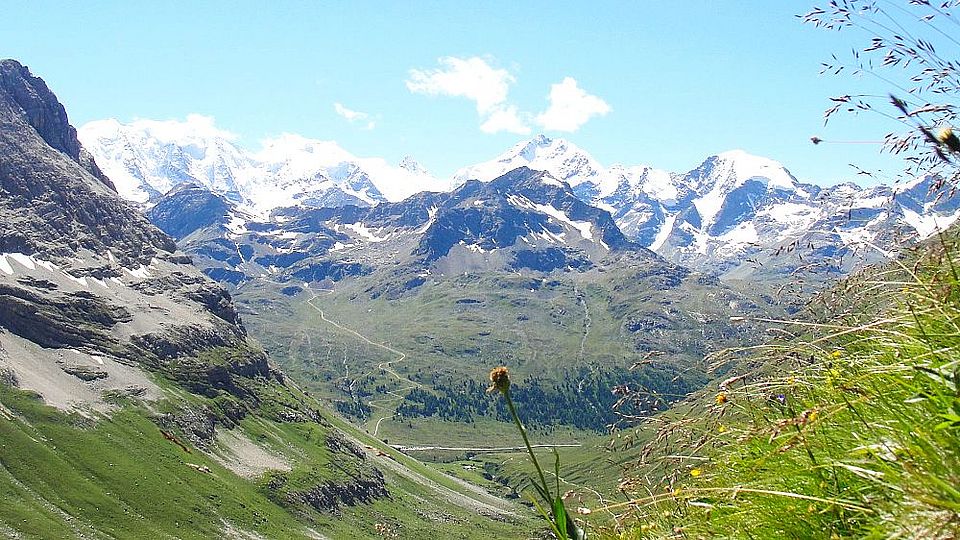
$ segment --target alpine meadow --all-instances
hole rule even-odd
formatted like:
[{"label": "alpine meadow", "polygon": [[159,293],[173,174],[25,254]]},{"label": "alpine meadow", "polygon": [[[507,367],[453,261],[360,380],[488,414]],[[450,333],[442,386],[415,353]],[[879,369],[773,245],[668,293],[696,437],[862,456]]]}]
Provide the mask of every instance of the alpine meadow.
[{"label": "alpine meadow", "polygon": [[960,221],[960,0],[877,0],[593,3],[253,3],[203,2],[66,4],[44,0],[3,6],[7,30],[0,46],[0,539],[481,539],[960,539]]}]

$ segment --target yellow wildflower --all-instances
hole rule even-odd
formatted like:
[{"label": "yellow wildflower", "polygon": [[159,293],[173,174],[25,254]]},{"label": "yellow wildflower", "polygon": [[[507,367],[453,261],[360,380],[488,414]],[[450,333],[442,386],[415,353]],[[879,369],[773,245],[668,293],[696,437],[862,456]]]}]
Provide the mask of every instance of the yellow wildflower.
[{"label": "yellow wildflower", "polygon": [[695,478],[701,476],[702,472],[703,471],[699,468],[695,468],[690,470],[690,475]]},{"label": "yellow wildflower", "polygon": [[717,405],[722,405],[728,401],[726,394],[723,392],[719,392],[716,396],[715,400]]},{"label": "yellow wildflower", "polygon": [[842,352],[839,350],[837,350],[832,353],[831,352],[831,357],[835,359],[842,357]]},{"label": "yellow wildflower", "polygon": [[950,127],[942,127],[936,135],[938,141],[948,147],[952,152],[960,152],[960,140]]}]

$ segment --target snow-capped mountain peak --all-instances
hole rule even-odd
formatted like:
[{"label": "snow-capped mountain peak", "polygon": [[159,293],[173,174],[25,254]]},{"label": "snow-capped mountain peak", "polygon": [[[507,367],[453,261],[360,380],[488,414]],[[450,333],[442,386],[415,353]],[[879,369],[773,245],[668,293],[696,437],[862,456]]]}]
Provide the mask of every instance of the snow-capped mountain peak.
[{"label": "snow-capped mountain peak", "polygon": [[409,155],[407,155],[399,162],[399,167],[405,170],[415,174],[429,175],[429,173],[416,159]]},{"label": "snow-capped mountain peak", "polygon": [[568,184],[579,192],[602,196],[613,192],[617,186],[616,179],[603,174],[604,168],[587,152],[563,139],[552,139],[541,134],[528,141],[521,142],[492,160],[459,170],[454,176],[455,182],[459,184],[471,179],[486,181],[492,180],[512,170],[523,166],[535,170],[546,171],[553,177]]},{"label": "snow-capped mountain peak", "polygon": [[247,164],[242,151],[231,142],[235,137],[232,133],[215,128],[212,118],[199,115],[189,115],[185,121],[137,120],[126,125],[114,119],[90,122],[78,129],[78,137],[117,186],[118,192],[127,199],[144,203],[182,182],[199,182],[223,193],[236,193],[238,189],[235,173]]},{"label": "snow-capped mountain peak", "polygon": [[796,189],[798,182],[781,163],[771,159],[750,154],[742,150],[737,149],[721,153],[716,156],[719,161],[729,167],[734,177],[741,184],[748,179],[763,179],[768,185],[785,189]]},{"label": "snow-capped mountain peak", "polygon": [[114,120],[92,121],[79,130],[80,139],[109,177],[114,178],[119,192],[127,199],[148,204],[180,183],[195,183],[227,196],[251,212],[265,216],[274,208],[293,205],[322,206],[337,206],[345,204],[374,205],[384,201],[398,201],[420,191],[441,191],[449,189],[449,182],[433,177],[411,158],[399,166],[390,165],[380,158],[360,158],[343,149],[336,142],[312,139],[293,134],[285,134],[261,141],[261,147],[253,152],[234,145],[235,135],[216,127],[212,118],[191,114],[184,121],[174,120],[165,121],[139,120],[126,124]]}]

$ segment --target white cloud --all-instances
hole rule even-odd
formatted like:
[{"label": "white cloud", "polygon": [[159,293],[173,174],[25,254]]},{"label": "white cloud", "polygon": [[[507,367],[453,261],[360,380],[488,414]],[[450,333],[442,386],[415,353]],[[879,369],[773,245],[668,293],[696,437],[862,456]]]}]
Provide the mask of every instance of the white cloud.
[{"label": "white cloud", "polygon": [[530,129],[522,119],[516,107],[507,103],[510,86],[515,82],[515,78],[505,69],[493,67],[488,61],[480,57],[463,58],[451,57],[443,57],[438,60],[440,68],[430,70],[410,69],[406,86],[413,93],[467,98],[474,102],[481,121],[480,129],[485,133],[497,133],[503,131],[520,134],[530,133]]},{"label": "white cloud", "polygon": [[530,133],[531,130],[521,118],[516,106],[505,106],[497,108],[490,112],[486,119],[480,126],[481,131],[492,134],[504,131],[512,133],[524,135]]},{"label": "white cloud", "polygon": [[562,82],[552,85],[548,98],[550,104],[546,111],[537,116],[535,122],[547,130],[573,132],[577,130],[591,118],[609,113],[612,109],[604,100],[597,96],[589,94],[579,87],[577,81],[571,77],[565,77]]},{"label": "white cloud", "polygon": [[405,83],[409,91],[419,94],[438,96],[461,97],[473,101],[481,121],[480,128],[484,133],[508,132],[518,134],[529,134],[531,120],[546,130],[572,132],[577,130],[591,118],[609,113],[612,109],[604,100],[581,89],[574,78],[566,77],[559,83],[551,85],[548,108],[534,118],[532,114],[520,111],[508,99],[510,88],[516,81],[515,77],[505,69],[495,67],[486,59],[479,57],[462,58],[447,56],[438,59],[439,67],[434,69],[411,69]]},{"label": "white cloud", "polygon": [[336,113],[351,123],[363,125],[364,129],[370,130],[374,129],[376,124],[375,121],[371,119],[368,113],[352,110],[338,102],[334,104],[334,109]]},{"label": "white cloud", "polygon": [[510,86],[516,80],[507,70],[494,68],[481,57],[459,58],[449,56],[438,59],[441,68],[430,70],[410,69],[406,86],[411,92],[432,95],[438,95],[467,98],[475,102],[479,114],[487,115],[506,101]]}]

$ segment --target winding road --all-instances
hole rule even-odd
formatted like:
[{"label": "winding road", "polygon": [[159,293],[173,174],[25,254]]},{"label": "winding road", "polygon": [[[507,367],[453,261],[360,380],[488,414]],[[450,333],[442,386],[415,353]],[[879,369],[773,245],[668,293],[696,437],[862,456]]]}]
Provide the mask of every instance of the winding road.
[{"label": "winding road", "polygon": [[[405,353],[385,344],[372,341],[364,335],[353,329],[344,326],[326,317],[324,311],[313,303],[319,296],[314,289],[308,289],[313,296],[306,303],[319,313],[321,320],[344,332],[349,333],[365,343],[397,355],[395,359],[379,363],[375,368],[392,376],[402,385],[399,391],[406,392],[422,385],[399,374],[392,366],[403,361],[408,357]],[[396,404],[404,400],[406,396],[389,389],[386,393],[393,397],[374,399],[367,401],[371,408],[390,413],[377,418],[372,435],[377,436],[381,423],[385,420],[395,416]],[[358,376],[355,380],[375,371],[371,370],[365,374]]]}]

